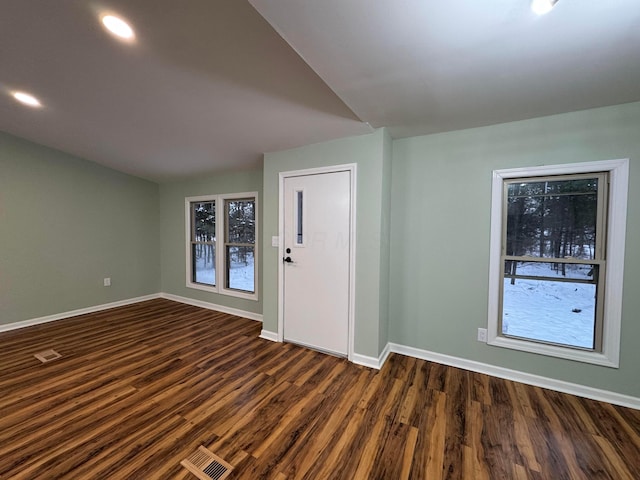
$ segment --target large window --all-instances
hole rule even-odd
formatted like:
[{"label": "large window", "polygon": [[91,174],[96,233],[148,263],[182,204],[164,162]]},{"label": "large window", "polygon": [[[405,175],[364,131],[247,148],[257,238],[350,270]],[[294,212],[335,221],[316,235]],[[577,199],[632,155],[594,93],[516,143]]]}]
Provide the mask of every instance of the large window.
[{"label": "large window", "polygon": [[502,335],[590,350],[601,351],[602,313],[606,261],[603,247],[605,242],[604,227],[606,223],[605,210],[607,195],[607,173],[511,179],[504,182],[503,208],[507,214],[502,236],[502,312],[500,319]]},{"label": "large window", "polygon": [[492,215],[492,231],[489,318],[489,344],[617,367],[619,352],[619,336],[622,293],[622,271],[624,263],[624,234],[626,218],[627,161],[611,161],[525,169],[502,170],[494,172]]},{"label": "large window", "polygon": [[185,198],[185,208],[187,231],[187,287],[251,299],[257,299],[256,285],[257,273],[257,251],[256,247],[257,229],[257,194],[253,192],[240,194]]}]

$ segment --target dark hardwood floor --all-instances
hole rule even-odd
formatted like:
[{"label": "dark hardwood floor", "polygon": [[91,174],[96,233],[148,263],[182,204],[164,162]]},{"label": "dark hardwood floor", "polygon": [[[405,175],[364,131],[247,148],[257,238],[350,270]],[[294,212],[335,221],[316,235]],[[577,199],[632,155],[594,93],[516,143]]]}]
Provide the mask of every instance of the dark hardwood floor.
[{"label": "dark hardwood floor", "polygon": [[[260,323],[164,300],[152,301],[0,334],[0,479],[196,479],[179,464],[201,444],[236,467],[229,478],[256,479],[429,479],[640,479],[640,412],[393,354],[380,372],[289,344],[279,344],[259,339]],[[64,357],[42,365],[32,354],[52,348]]]}]

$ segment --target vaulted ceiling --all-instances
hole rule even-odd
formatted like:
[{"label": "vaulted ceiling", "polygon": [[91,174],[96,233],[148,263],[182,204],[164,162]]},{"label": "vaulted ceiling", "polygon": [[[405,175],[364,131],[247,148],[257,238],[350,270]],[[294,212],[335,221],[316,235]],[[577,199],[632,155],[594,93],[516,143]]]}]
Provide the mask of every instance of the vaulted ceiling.
[{"label": "vaulted ceiling", "polygon": [[[551,13],[540,17],[531,12],[528,0],[420,0],[186,0],[88,1],[4,0],[0,17],[0,130],[95,161],[115,169],[157,181],[225,170],[259,167],[263,153],[363,133],[385,125],[397,137],[459,129],[640,100],[640,1],[560,0]],[[129,20],[137,35],[134,42],[122,42],[109,35],[98,21],[103,13],[115,13]],[[42,100],[43,108],[29,109],[15,102],[9,93],[15,90],[27,90]]]}]

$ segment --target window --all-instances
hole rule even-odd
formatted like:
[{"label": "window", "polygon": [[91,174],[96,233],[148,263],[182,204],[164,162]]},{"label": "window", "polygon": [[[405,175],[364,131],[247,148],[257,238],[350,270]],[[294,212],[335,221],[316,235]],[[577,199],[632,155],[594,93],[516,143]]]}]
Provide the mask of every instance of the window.
[{"label": "window", "polygon": [[303,197],[303,190],[296,190],[295,193],[296,197],[295,206],[296,214],[295,212],[296,225],[295,246],[304,246],[303,221],[304,210]]},{"label": "window", "polygon": [[190,232],[191,254],[191,278],[192,282],[212,286],[216,286],[215,269],[215,242],[216,238],[215,209],[215,201],[208,202],[194,202],[190,203],[190,215],[191,227]]},{"label": "window", "polygon": [[490,274],[489,323],[489,344],[604,365],[618,367],[626,214],[626,198],[628,179],[628,160],[578,164],[494,171],[493,187]]},{"label": "window", "polygon": [[251,293],[255,293],[255,233],[256,229],[255,218],[255,198],[248,198],[244,199],[225,199],[225,288]]},{"label": "window", "polygon": [[[257,300],[256,284],[257,274],[257,250],[256,246],[257,230],[257,193],[249,193],[185,198],[185,205],[187,232],[187,287],[244,298]],[[222,239],[222,245],[218,244],[217,239]]]},{"label": "window", "polygon": [[500,331],[501,335],[597,351],[601,351],[602,311],[606,261],[604,255],[604,232],[608,177],[606,173],[511,179],[504,182],[503,209],[506,213],[506,219],[503,223],[501,262],[502,266]]}]

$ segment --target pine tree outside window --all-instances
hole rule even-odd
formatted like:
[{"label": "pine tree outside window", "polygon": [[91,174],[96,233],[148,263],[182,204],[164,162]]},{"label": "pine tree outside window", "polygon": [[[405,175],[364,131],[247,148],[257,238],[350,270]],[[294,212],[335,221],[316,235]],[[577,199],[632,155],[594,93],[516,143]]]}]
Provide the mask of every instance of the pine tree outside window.
[{"label": "pine tree outside window", "polygon": [[601,352],[603,305],[605,285],[606,259],[604,255],[607,193],[607,173],[526,178],[504,181],[503,208],[507,217],[503,224],[502,249],[502,264],[500,334],[507,336]]},{"label": "pine tree outside window", "polygon": [[614,367],[618,366],[626,219],[626,200],[628,180],[628,160],[609,161],[502,170],[494,171],[493,176],[488,344]]}]

